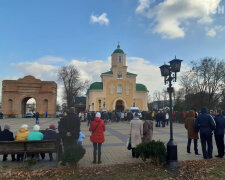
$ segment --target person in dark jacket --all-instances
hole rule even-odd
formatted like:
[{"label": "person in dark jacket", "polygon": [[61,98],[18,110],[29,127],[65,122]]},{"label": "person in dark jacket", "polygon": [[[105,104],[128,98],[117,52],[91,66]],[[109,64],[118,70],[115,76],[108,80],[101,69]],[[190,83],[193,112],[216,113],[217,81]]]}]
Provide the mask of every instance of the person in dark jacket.
[{"label": "person in dark jacket", "polygon": [[[56,131],[56,126],[53,124],[51,124],[48,129],[47,128],[44,132],[44,140],[54,140],[55,138],[55,141],[58,137],[58,135]],[[49,153],[49,158],[51,162],[53,159],[52,153]]]},{"label": "person in dark jacket", "polygon": [[[211,115],[208,114],[206,106],[201,109],[201,114],[196,118],[195,123],[195,129],[198,131],[200,131],[200,136],[202,148],[203,156],[204,159],[211,159],[212,157],[213,148],[212,137],[212,132],[216,127],[215,121],[214,120]],[[206,146],[206,142],[207,144],[207,149]]]},{"label": "person in dark jacket", "polygon": [[92,120],[92,117],[90,112],[88,112],[87,117],[88,123],[87,121],[87,126],[89,126]]},{"label": "person in dark jacket", "polygon": [[[9,125],[5,125],[4,128],[4,130],[0,132],[0,141],[14,141],[14,137],[12,132],[10,131],[10,127]],[[7,161],[7,157],[8,155],[6,154],[4,155],[3,156],[3,161]],[[12,157],[12,161],[13,161],[17,160],[15,158],[15,154],[12,154],[11,157]]]},{"label": "person in dark jacket", "polygon": [[215,118],[216,125],[216,129],[214,130],[214,134],[217,147],[218,151],[218,155],[216,155],[216,157],[223,158],[224,154],[224,150],[225,150],[224,146],[224,142],[225,126],[225,119],[223,115],[222,116],[222,111],[220,110],[216,113],[218,113]]},{"label": "person in dark jacket", "polygon": [[36,120],[36,124],[39,124],[39,112],[36,112],[35,115]]},{"label": "person in dark jacket", "polygon": [[65,151],[69,148],[75,144],[77,144],[77,141],[79,137],[80,129],[80,122],[79,118],[75,113],[75,109],[72,107],[71,107],[67,116],[60,119],[59,126],[58,128],[60,137],[62,138],[64,150]]},{"label": "person in dark jacket", "polygon": [[160,123],[162,123],[162,127],[165,127],[165,119],[164,115],[160,110],[156,115],[156,127],[160,127]]}]

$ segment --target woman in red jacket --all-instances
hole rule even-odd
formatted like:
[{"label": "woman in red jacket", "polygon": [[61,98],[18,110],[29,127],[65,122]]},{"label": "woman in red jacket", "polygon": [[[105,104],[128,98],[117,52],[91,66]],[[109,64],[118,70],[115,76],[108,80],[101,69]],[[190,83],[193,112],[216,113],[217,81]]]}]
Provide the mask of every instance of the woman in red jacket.
[{"label": "woman in red jacket", "polygon": [[91,124],[90,129],[89,127],[89,131],[93,132],[92,133],[91,137],[90,138],[90,139],[93,143],[94,150],[93,151],[93,158],[94,158],[93,162],[95,165],[96,161],[96,157],[97,153],[96,151],[98,151],[98,164],[102,163],[101,162],[101,146],[104,141],[105,141],[104,137],[105,125],[103,121],[101,119],[101,115],[98,111],[95,118]]}]

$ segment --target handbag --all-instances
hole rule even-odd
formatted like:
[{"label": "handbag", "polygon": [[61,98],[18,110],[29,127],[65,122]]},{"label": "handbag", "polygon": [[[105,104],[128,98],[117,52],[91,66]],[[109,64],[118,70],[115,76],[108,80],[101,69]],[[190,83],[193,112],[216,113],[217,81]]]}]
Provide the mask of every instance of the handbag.
[{"label": "handbag", "polygon": [[130,136],[127,140],[126,146],[128,150],[131,150],[132,149],[131,144],[131,140]]}]

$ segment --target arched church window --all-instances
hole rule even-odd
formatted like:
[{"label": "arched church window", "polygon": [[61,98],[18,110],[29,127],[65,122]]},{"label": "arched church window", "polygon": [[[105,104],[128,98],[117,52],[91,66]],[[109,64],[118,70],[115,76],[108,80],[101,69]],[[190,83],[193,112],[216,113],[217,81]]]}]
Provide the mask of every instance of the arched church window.
[{"label": "arched church window", "polygon": [[122,94],[122,85],[119,84],[117,87],[117,92],[118,94]]},{"label": "arched church window", "polygon": [[119,71],[117,73],[117,78],[122,79],[122,73],[123,72]]},{"label": "arched church window", "polygon": [[122,56],[118,56],[118,62],[121,63],[122,63]]}]

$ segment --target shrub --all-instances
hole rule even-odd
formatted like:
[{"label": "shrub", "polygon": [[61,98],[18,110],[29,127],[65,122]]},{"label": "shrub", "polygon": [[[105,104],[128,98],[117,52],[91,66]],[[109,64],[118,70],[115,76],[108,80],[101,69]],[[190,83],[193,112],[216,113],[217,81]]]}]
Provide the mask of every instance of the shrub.
[{"label": "shrub", "polygon": [[63,153],[62,157],[62,161],[65,163],[74,163],[76,164],[83,157],[86,151],[82,146],[78,145],[75,145],[69,148]]},{"label": "shrub", "polygon": [[37,163],[37,159],[29,157],[27,160],[27,162],[28,166],[32,166],[36,164]]},{"label": "shrub", "polygon": [[142,143],[138,145],[135,149],[135,151],[136,155],[141,157],[143,161],[146,161],[147,158],[150,158],[158,164],[158,160],[160,164],[161,163],[165,163],[166,161],[167,151],[166,153],[166,148],[163,142],[159,141],[154,141],[153,139],[153,141],[146,143]]}]

